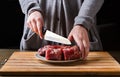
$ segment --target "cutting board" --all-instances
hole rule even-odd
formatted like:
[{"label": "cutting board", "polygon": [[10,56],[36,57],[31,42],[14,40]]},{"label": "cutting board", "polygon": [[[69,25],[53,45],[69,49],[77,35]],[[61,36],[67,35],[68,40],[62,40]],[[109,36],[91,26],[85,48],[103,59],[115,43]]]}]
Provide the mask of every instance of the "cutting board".
[{"label": "cutting board", "polygon": [[120,75],[120,65],[108,52],[104,51],[94,51],[90,52],[87,58],[87,60],[83,61],[78,61],[71,63],[55,64],[54,64],[43,62],[36,58],[35,55],[37,53],[36,51],[34,52],[24,51],[26,52],[22,52],[16,51],[18,52],[14,52],[5,64],[0,70],[0,74],[3,75]]}]

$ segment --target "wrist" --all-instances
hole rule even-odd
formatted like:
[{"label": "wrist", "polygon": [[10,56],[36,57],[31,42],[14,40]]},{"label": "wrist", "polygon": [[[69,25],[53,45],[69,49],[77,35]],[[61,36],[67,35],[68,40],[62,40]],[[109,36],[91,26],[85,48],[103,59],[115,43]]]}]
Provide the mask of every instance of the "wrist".
[{"label": "wrist", "polygon": [[77,25],[74,26],[80,26],[80,27],[85,29],[87,32],[88,30],[85,26],[81,24],[77,24]]}]

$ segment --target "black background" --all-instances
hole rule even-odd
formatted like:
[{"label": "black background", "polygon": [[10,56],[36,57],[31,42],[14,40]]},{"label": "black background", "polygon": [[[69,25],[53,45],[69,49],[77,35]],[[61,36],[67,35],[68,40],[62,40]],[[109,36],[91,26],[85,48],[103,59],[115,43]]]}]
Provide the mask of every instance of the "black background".
[{"label": "black background", "polygon": [[[1,2],[0,3],[0,22],[1,20],[0,27],[0,48],[19,48],[20,41],[22,36],[24,20],[24,15],[21,10],[18,0],[6,0]],[[120,8],[119,0],[105,0],[105,1],[102,7],[97,15],[97,26],[99,31],[103,46],[104,50],[120,50],[120,20],[120,10],[119,6]]]},{"label": "black background", "polygon": [[0,4],[1,8],[1,13],[0,11],[1,15],[0,13],[1,20],[0,18],[1,23],[0,26],[1,24],[0,31],[0,48],[19,48],[20,40],[22,35],[23,29],[24,19],[24,15],[21,10],[18,0],[5,0],[1,2],[0,1],[1,6]]}]

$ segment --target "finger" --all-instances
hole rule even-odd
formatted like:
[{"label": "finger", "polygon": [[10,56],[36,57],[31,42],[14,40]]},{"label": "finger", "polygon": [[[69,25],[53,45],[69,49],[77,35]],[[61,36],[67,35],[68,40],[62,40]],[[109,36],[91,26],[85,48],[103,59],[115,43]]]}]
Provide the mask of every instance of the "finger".
[{"label": "finger", "polygon": [[84,46],[82,41],[82,37],[81,39],[78,35],[78,37],[74,38],[76,42],[80,49],[80,51],[84,51]]},{"label": "finger", "polygon": [[87,57],[89,52],[89,42],[86,42],[86,40],[83,40],[84,50],[85,48],[84,54],[85,52],[83,60],[84,58],[84,61]]},{"label": "finger", "polygon": [[34,32],[33,26],[31,22],[30,23],[30,29]]},{"label": "finger", "polygon": [[85,53],[85,52],[82,40],[80,40],[79,43],[80,43],[79,46],[81,53],[81,58],[84,59]]},{"label": "finger", "polygon": [[72,37],[71,32],[68,36],[68,38],[71,42],[73,39],[73,35]]},{"label": "finger", "polygon": [[81,56],[82,60],[84,57],[84,53],[85,55],[84,50],[84,46],[81,38],[78,36],[78,38],[74,38],[79,48],[80,48]]},{"label": "finger", "polygon": [[37,27],[35,20],[33,20],[31,21],[32,27],[34,32],[38,34],[38,30]]},{"label": "finger", "polygon": [[83,41],[84,46],[85,50],[85,55],[84,59],[86,59],[88,55],[90,46],[89,38],[86,32],[83,36],[85,39]]},{"label": "finger", "polygon": [[42,23],[39,21],[41,20],[37,20],[37,27],[39,35],[41,39],[43,38],[42,29]]}]

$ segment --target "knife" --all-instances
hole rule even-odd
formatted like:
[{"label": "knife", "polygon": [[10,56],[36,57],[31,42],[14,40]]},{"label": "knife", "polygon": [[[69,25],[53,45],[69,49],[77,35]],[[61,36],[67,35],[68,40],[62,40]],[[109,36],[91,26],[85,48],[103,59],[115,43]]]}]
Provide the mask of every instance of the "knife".
[{"label": "knife", "polygon": [[71,45],[71,41],[66,38],[55,33],[46,29],[47,28],[43,27],[44,40],[46,40],[51,41],[64,44],[69,45]]}]

